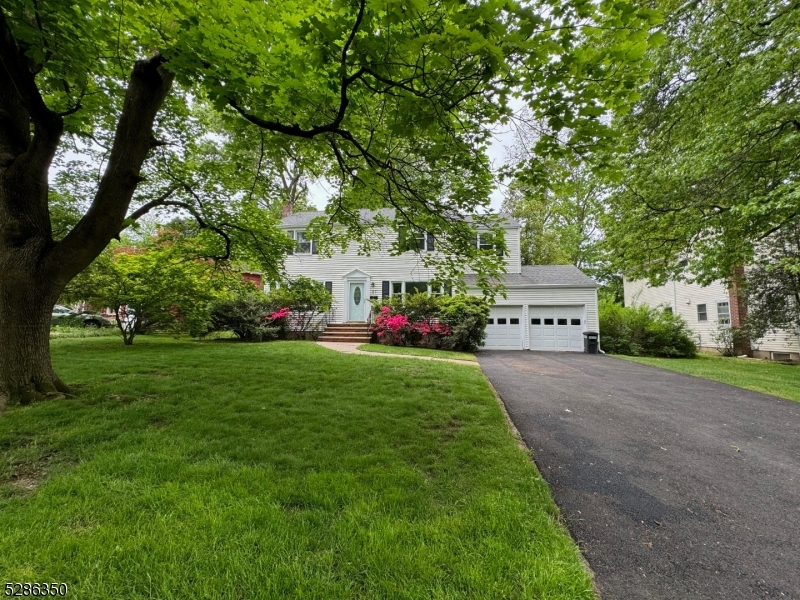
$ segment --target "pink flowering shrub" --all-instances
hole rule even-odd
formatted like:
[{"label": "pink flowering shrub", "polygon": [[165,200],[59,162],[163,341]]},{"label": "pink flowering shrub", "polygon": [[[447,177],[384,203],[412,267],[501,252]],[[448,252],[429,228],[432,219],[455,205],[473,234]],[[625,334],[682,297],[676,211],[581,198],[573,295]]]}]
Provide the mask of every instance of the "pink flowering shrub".
[{"label": "pink flowering shrub", "polygon": [[287,306],[276,311],[269,315],[264,316],[262,319],[263,322],[272,322],[283,319],[288,319],[290,314],[290,310]]},{"label": "pink flowering shrub", "polygon": [[411,322],[405,314],[392,314],[391,308],[387,306],[382,306],[372,326],[372,331],[376,332],[379,342],[388,345],[400,345],[423,346],[436,348],[440,347],[442,338],[449,336],[453,333],[446,324],[424,320]]},{"label": "pink flowering shrub", "polygon": [[286,339],[287,333],[289,326],[289,319],[291,312],[288,307],[280,308],[280,309],[262,317],[262,323],[269,328],[275,328],[277,333],[278,339]]},{"label": "pink flowering shrub", "polygon": [[406,316],[400,314],[392,315],[391,310],[388,306],[383,306],[375,319],[372,329],[377,335],[379,342],[388,345],[406,345],[406,340],[409,329],[409,322]]}]

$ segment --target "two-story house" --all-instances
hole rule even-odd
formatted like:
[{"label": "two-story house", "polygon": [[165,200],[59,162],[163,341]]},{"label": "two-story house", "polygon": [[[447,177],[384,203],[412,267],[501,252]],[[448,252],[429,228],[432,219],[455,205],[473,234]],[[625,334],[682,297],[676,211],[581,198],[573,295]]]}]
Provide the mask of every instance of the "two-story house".
[{"label": "two-story house", "polygon": [[[505,287],[507,297],[495,297],[487,329],[486,347],[493,349],[521,350],[584,351],[583,331],[598,331],[597,283],[572,265],[522,266],[520,250],[520,223],[505,215],[502,223],[507,250],[504,256],[507,272],[501,282]],[[284,268],[289,277],[303,276],[323,282],[333,295],[334,302],[328,322],[336,323],[366,322],[370,320],[371,302],[395,295],[419,292],[442,293],[446,290],[432,288],[433,271],[423,264],[420,253],[437,252],[435,239],[431,235],[419,236],[415,249],[394,256],[389,252],[397,234],[390,230],[385,231],[381,248],[364,256],[354,245],[329,257],[318,254],[315,243],[305,233],[312,219],[325,215],[320,212],[302,212],[283,217],[282,227],[297,243],[295,252],[287,257]],[[482,294],[476,283],[476,274],[465,275],[467,294]],[[368,222],[375,213],[362,211],[361,219]],[[383,209],[384,216],[393,217],[392,210]],[[476,244],[483,243],[478,234]]]},{"label": "two-story house", "polygon": [[[723,281],[719,280],[705,286],[694,283],[670,281],[664,285],[653,287],[645,280],[630,280],[626,278],[624,282],[624,297],[625,305],[645,304],[654,307],[664,307],[681,316],[695,335],[696,341],[701,350],[716,350],[720,346],[714,338],[715,332],[721,327],[738,326],[745,317],[747,311],[740,304],[736,293]],[[800,360],[800,330],[781,330],[768,334],[765,338],[751,341],[753,357],[777,360]]]}]

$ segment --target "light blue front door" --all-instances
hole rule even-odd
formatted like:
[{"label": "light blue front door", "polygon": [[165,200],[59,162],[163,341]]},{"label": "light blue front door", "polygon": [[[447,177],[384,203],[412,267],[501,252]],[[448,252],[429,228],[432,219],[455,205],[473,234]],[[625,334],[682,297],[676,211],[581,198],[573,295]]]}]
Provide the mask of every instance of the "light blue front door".
[{"label": "light blue front door", "polygon": [[366,299],[364,295],[364,283],[349,283],[349,312],[348,321],[365,321],[365,311]]}]

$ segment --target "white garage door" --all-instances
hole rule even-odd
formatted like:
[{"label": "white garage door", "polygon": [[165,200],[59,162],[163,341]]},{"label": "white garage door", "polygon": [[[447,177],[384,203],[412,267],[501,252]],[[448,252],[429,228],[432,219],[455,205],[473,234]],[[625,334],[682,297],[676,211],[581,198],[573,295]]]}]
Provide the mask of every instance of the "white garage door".
[{"label": "white garage door", "polygon": [[486,330],[485,348],[492,349],[521,350],[523,346],[522,306],[492,306]]},{"label": "white garage door", "polygon": [[585,329],[585,305],[578,306],[529,306],[530,350],[573,351],[583,351],[584,346],[583,335]]}]

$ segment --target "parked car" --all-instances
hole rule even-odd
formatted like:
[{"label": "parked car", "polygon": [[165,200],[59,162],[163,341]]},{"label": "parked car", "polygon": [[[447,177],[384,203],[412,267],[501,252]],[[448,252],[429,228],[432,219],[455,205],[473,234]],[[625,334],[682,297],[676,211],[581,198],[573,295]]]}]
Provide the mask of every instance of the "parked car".
[{"label": "parked car", "polygon": [[66,307],[57,304],[53,309],[51,319],[51,325],[62,325],[78,327],[89,327],[94,328],[109,327],[113,325],[111,321],[100,315],[83,312],[78,312]]}]

